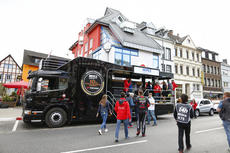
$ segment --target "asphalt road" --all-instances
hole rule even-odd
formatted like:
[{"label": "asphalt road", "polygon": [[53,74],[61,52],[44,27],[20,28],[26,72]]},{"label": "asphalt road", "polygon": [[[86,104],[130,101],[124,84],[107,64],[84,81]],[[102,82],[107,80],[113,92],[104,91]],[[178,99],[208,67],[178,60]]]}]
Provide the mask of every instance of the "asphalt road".
[{"label": "asphalt road", "polygon": [[[146,137],[135,137],[136,131],[135,126],[129,130],[129,140],[124,139],[123,125],[120,130],[120,136],[118,144],[114,142],[115,124],[107,124],[109,132],[102,135],[98,135],[98,131],[99,125],[79,125],[75,124],[56,129],[50,129],[42,125],[37,124],[35,125],[26,125],[20,120],[16,129],[14,129],[15,125],[15,121],[0,121],[0,153],[64,153],[69,152],[76,153],[74,152],[93,153],[176,153],[178,148],[177,141],[177,135],[178,133],[176,124],[171,114],[159,117],[158,126],[154,127],[150,125],[147,126]],[[225,153],[227,148],[227,141],[225,133],[218,115],[212,116],[202,116],[197,119],[192,120],[191,140],[192,148],[190,151],[184,151],[191,153]],[[12,132],[13,128],[15,132]]]}]

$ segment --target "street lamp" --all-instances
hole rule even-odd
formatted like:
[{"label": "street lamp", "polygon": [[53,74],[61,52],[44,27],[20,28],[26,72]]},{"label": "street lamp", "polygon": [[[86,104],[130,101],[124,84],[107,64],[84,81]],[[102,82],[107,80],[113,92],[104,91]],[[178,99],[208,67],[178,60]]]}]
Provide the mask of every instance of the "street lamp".
[{"label": "street lamp", "polygon": [[109,53],[112,47],[112,45],[108,40],[103,46],[104,49],[107,54],[107,62],[109,62]]}]

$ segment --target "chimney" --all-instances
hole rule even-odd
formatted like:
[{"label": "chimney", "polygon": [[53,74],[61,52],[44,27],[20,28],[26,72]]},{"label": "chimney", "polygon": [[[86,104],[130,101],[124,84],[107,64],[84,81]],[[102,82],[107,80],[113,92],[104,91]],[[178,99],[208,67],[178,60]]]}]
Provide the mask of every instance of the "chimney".
[{"label": "chimney", "polygon": [[228,64],[227,61],[227,59],[223,59],[223,63]]},{"label": "chimney", "polygon": [[171,35],[173,35],[173,30],[169,30],[168,34],[169,33]]}]

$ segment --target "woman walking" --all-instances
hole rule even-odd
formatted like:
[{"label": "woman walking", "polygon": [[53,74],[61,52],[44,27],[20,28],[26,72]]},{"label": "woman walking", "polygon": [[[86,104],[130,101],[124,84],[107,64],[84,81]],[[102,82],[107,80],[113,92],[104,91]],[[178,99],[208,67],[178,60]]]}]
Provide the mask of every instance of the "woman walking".
[{"label": "woman walking", "polygon": [[98,110],[96,116],[97,118],[99,114],[99,112],[101,116],[103,121],[100,128],[98,132],[99,132],[100,135],[102,135],[102,134],[103,128],[105,132],[108,132],[108,129],[106,127],[106,123],[108,115],[109,112],[111,115],[111,111],[109,106],[109,102],[107,100],[107,95],[103,95],[101,101],[100,99]]}]

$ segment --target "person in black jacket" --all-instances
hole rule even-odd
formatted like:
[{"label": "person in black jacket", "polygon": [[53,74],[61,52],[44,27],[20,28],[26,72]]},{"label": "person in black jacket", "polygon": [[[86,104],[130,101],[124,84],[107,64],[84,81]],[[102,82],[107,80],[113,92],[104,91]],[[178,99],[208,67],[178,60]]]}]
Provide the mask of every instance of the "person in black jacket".
[{"label": "person in black jacket", "polygon": [[191,145],[190,138],[191,122],[191,118],[193,118],[193,110],[191,105],[186,103],[188,102],[188,96],[186,94],[182,94],[181,97],[182,103],[177,103],[174,113],[174,117],[177,122],[178,130],[178,137],[179,153],[183,153],[184,147],[183,140],[183,136],[185,132],[186,142],[186,146],[188,150],[192,147]]}]

